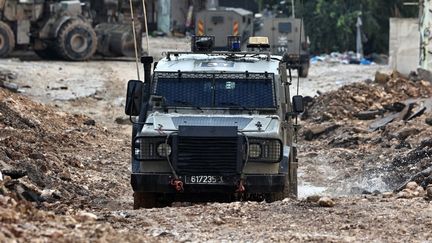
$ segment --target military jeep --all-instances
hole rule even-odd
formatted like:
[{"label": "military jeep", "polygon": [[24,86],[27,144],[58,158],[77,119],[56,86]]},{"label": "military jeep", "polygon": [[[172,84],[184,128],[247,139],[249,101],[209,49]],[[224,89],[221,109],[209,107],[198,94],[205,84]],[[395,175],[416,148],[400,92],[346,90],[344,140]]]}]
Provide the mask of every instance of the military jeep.
[{"label": "military jeep", "polygon": [[153,63],[153,57],[141,57],[145,72],[145,81],[133,80],[129,81],[125,111],[133,123],[131,153],[132,168],[131,183],[134,194],[134,208],[164,206],[174,201],[201,201],[206,200],[229,201],[241,199],[248,200],[258,199],[270,201],[297,196],[297,167],[296,148],[293,142],[295,126],[292,118],[303,110],[302,96],[291,96],[289,91],[290,79],[287,74],[287,66],[280,56],[273,56],[267,51],[269,46],[264,38],[253,38],[248,46],[258,51],[243,52],[239,50],[239,39],[235,37],[228,37],[228,51],[218,52],[213,50],[214,36],[197,36],[192,38],[192,52],[168,52],[165,57],[157,63]]}]

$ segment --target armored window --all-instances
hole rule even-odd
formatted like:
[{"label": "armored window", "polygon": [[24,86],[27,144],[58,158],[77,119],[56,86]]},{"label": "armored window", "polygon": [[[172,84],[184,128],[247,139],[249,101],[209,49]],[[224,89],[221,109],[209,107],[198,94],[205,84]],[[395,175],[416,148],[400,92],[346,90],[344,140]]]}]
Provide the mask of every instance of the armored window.
[{"label": "armored window", "polygon": [[156,94],[165,97],[166,105],[170,106],[183,107],[197,106],[202,107],[212,107],[212,79],[184,78],[159,78],[157,83]]},{"label": "armored window", "polygon": [[165,103],[168,107],[197,107],[220,108],[245,108],[272,109],[276,108],[274,80],[273,74],[261,73],[203,73],[181,72],[155,72],[153,82],[153,94],[164,97]]},{"label": "armored window", "polygon": [[281,33],[291,33],[292,31],[292,27],[291,23],[287,22],[280,22],[278,25],[278,31]]},{"label": "armored window", "polygon": [[235,107],[258,108],[271,108],[275,107],[273,97],[273,87],[271,79],[251,79],[253,80],[245,79],[216,79],[215,84],[215,107]]}]

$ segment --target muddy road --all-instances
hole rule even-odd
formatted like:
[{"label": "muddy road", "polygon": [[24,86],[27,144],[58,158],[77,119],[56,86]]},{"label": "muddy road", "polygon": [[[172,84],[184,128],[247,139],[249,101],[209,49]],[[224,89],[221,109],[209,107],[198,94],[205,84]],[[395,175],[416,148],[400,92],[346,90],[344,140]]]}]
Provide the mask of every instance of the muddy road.
[{"label": "muddy road", "polygon": [[[300,80],[300,94],[314,97],[319,93],[309,108],[309,116],[301,119],[302,130],[299,135],[299,200],[287,199],[275,203],[257,202],[207,203],[198,204],[174,203],[171,207],[150,209],[132,210],[132,192],[129,185],[130,125],[124,114],[125,91],[127,80],[136,78],[135,62],[120,60],[98,60],[82,63],[12,58],[0,60],[0,67],[16,73],[16,82],[23,94],[14,94],[0,88],[0,165],[2,170],[14,176],[2,175],[0,182],[0,242],[27,242],[31,241],[54,242],[166,242],[235,241],[267,242],[271,241],[316,242],[425,242],[432,241],[431,225],[432,219],[432,187],[421,186],[425,178],[401,192],[391,193],[401,182],[431,164],[432,142],[428,143],[432,130],[424,121],[429,116],[427,112],[411,120],[394,121],[383,130],[367,131],[371,121],[357,120],[353,115],[359,110],[366,110],[377,105],[375,101],[385,104],[412,98],[430,97],[432,90],[429,84],[405,80],[383,85],[369,82],[345,88],[341,86],[369,79],[374,80],[376,71],[387,71],[387,67],[375,65],[367,66],[320,63],[312,65],[309,78]],[[182,39],[152,38],[150,53],[158,57],[168,47],[184,51],[189,47],[187,41]],[[341,99],[351,99],[346,105]],[[416,162],[409,162],[414,155]],[[17,175],[25,170],[25,176]]]}]

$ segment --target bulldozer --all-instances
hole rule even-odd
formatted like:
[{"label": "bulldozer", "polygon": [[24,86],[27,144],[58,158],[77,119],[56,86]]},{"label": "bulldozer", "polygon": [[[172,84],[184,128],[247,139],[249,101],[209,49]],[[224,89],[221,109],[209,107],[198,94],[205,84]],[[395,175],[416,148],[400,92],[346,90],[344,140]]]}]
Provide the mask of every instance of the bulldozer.
[{"label": "bulldozer", "polygon": [[132,27],[123,20],[124,16],[119,10],[120,1],[114,0],[93,0],[85,2],[77,0],[5,0],[0,0],[0,57],[6,57],[14,50],[20,49],[25,50],[31,49],[42,58],[49,59],[55,58],[73,61],[82,61],[90,59],[97,52],[104,56],[133,56],[133,38]]}]

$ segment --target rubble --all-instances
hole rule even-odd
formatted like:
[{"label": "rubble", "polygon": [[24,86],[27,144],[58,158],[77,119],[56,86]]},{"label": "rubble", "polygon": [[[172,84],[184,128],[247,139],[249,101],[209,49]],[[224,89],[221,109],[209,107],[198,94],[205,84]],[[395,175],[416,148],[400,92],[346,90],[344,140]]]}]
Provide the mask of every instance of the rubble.
[{"label": "rubble", "polygon": [[324,207],[334,207],[335,205],[335,203],[331,198],[327,197],[321,197],[318,201],[318,205]]},{"label": "rubble", "polygon": [[417,71],[417,80],[424,80],[430,82],[432,82],[432,74],[429,70],[421,69],[423,68],[418,68]]},{"label": "rubble", "polygon": [[305,140],[310,141],[320,136],[321,135],[326,134],[338,128],[340,126],[336,124],[320,124],[320,125],[310,128],[306,129],[303,134],[304,134]]},{"label": "rubble", "polygon": [[0,69],[0,88],[4,88],[14,92],[18,92],[19,90],[19,86],[15,83],[11,82],[11,81],[16,79],[17,77],[16,73],[14,73],[8,70],[2,69]]},{"label": "rubble", "polygon": [[[337,52],[333,52],[329,54],[323,54],[318,56],[314,56],[310,59],[312,64],[316,64],[318,62],[323,62],[337,64],[350,64],[371,65],[375,65],[376,63],[370,60],[373,58],[366,59],[368,58],[363,58],[359,57],[356,53],[352,51],[347,51],[349,52],[341,53]],[[386,59],[386,57],[380,57],[374,56],[374,59],[378,60],[381,62],[382,59]]]},{"label": "rubble", "polygon": [[94,214],[89,212],[83,211],[81,211],[77,213],[74,218],[78,221],[81,222],[92,221],[96,221],[98,219],[97,215]]},{"label": "rubble", "polygon": [[37,209],[31,204],[16,200],[8,196],[0,195],[0,239],[4,242],[28,242],[32,241],[49,242],[85,242],[89,241],[118,242],[142,242],[151,240],[147,236],[140,234],[131,235],[129,231],[120,231],[116,230],[109,224],[99,222],[95,220],[95,215],[88,213],[78,213],[77,215],[85,215],[85,221],[77,221],[74,216],[68,215],[58,215],[51,212]]},{"label": "rubble", "polygon": [[384,192],[383,194],[382,192],[382,197],[385,198],[390,198],[394,196],[394,193],[392,192]]},{"label": "rubble", "polygon": [[[307,106],[306,113],[302,118],[303,128],[301,132],[305,140],[298,142],[303,145],[300,150],[300,160],[307,166],[302,170],[307,181],[319,187],[326,186],[325,192],[333,194],[392,191],[399,193],[397,197],[410,198],[425,194],[420,189],[404,191],[406,184],[411,181],[415,181],[424,191],[432,181],[432,175],[430,169],[430,159],[432,155],[432,142],[428,138],[432,136],[432,128],[425,121],[432,112],[432,91],[430,83],[423,80],[412,81],[395,72],[391,74],[376,73],[376,82],[372,83],[364,82],[347,85],[314,98]],[[328,124],[338,124],[338,127],[326,133],[321,133]],[[321,175],[326,172],[327,178]],[[303,155],[302,151],[309,151]]]},{"label": "rubble", "polygon": [[[102,207],[107,203],[114,200],[118,192],[128,189],[127,180],[127,165],[123,163],[129,157],[126,148],[123,153],[111,152],[107,149],[118,146],[128,147],[125,143],[121,143],[102,127],[95,126],[94,120],[81,115],[69,115],[29,100],[21,96],[0,89],[0,159],[0,169],[5,178],[3,182],[5,192],[15,194],[17,198],[38,203],[45,202],[52,203],[58,201],[72,205],[77,204],[83,207]],[[122,176],[112,177],[110,181],[103,179],[105,173],[110,172],[114,169]],[[80,201],[70,200],[80,196],[89,199]],[[105,192],[107,187],[111,188],[109,192]],[[91,202],[96,200],[100,202],[97,204]],[[95,181],[94,176],[101,178]],[[115,163],[109,162],[113,160],[117,161]],[[89,121],[93,121],[90,125]]]},{"label": "rubble", "polygon": [[428,200],[432,200],[432,184],[428,185],[428,186],[426,190],[426,199]]},{"label": "rubble", "polygon": [[[396,106],[413,106],[403,114],[406,114],[413,109],[416,104],[426,103],[429,108],[429,99],[423,99],[432,96],[432,85],[427,82],[415,82],[404,78],[397,73],[388,75],[388,81],[383,83],[377,81],[383,81],[379,79],[374,83],[359,82],[344,86],[339,89],[317,97],[313,101],[308,104],[307,111],[307,116],[316,121],[324,121],[328,119],[323,118],[324,111],[329,114],[332,120],[341,120],[345,118],[354,119],[359,116],[368,118],[389,112],[394,112]],[[396,110],[401,112],[400,108]],[[413,100],[416,98],[420,100]]]},{"label": "rubble", "polygon": [[380,83],[378,84],[383,84],[387,83],[390,79],[390,75],[386,74],[387,73],[382,73],[377,71],[375,75],[375,82]]},{"label": "rubble", "polygon": [[432,126],[432,117],[429,117],[425,119],[425,123],[431,126]]},{"label": "rubble", "polygon": [[406,199],[418,197],[424,197],[426,196],[426,192],[423,187],[418,185],[416,182],[412,181],[408,183],[407,184],[403,190],[398,193],[397,193],[396,197],[399,198],[404,198]]}]

